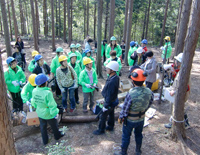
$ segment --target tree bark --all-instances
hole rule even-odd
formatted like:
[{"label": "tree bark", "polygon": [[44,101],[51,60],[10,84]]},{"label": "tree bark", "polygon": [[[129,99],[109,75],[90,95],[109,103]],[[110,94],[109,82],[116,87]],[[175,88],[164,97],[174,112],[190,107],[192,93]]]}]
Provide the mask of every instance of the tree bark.
[{"label": "tree bark", "polygon": [[130,33],[131,35],[132,20],[133,6],[134,0],[129,0],[128,17],[127,16],[128,19],[127,30],[126,34],[127,32],[126,37],[126,41],[125,56],[125,60],[124,61],[127,66],[128,66],[128,59],[127,59],[130,43],[129,45],[131,36]]},{"label": "tree bark", "polygon": [[35,12],[36,18],[36,29],[37,41],[39,45],[39,36],[40,28],[39,17],[38,4],[37,0],[35,0],[35,8],[36,14]]},{"label": "tree bark", "polygon": [[[17,153],[15,147],[13,133],[13,128],[11,122],[11,118],[8,116],[11,116],[8,104],[6,90],[7,90],[5,84],[3,67],[1,55],[0,57],[0,93],[1,91],[0,96],[1,100],[0,109],[0,138],[1,136],[0,145],[1,146],[0,153],[2,155],[16,155]],[[5,1],[6,0],[1,0],[1,8],[4,7],[3,10],[6,10]],[[1,12],[5,15],[2,16],[7,16],[5,12]],[[3,3],[5,4],[2,4]],[[8,27],[7,28],[8,30]],[[8,35],[9,37],[9,34]]]},{"label": "tree bark", "polygon": [[127,24],[128,13],[128,9],[129,5],[128,7],[129,0],[126,0],[126,4],[125,13],[124,25],[123,34],[123,40],[126,40]]},{"label": "tree bark", "polygon": [[145,9],[145,15],[143,25],[143,32],[141,38],[142,41],[144,38],[145,33],[144,35],[145,32],[146,22],[147,10],[147,6]]},{"label": "tree bark", "polygon": [[108,16],[109,4],[109,0],[106,0],[106,8],[105,17],[106,15],[105,20],[105,25],[104,38],[105,40],[107,38],[107,34],[108,22]]},{"label": "tree bark", "polygon": [[87,28],[86,35],[89,35],[89,0],[87,0]]},{"label": "tree bark", "polygon": [[[12,56],[12,53],[10,43],[9,31],[8,27],[7,14],[4,12],[7,12],[5,2],[5,0],[1,0],[1,10],[3,23],[4,27],[3,25],[4,29],[4,35],[6,47],[7,56]],[[0,64],[2,64],[1,62]],[[1,92],[0,94],[2,94]],[[1,103],[0,105],[2,105]]]},{"label": "tree bark", "polygon": [[181,18],[180,21],[179,29],[177,33],[177,40],[175,44],[175,55],[177,55],[182,52],[183,52],[185,38],[187,33],[188,24],[189,20],[191,7],[192,1],[193,0],[185,0],[183,4],[182,12],[180,17],[178,18]]},{"label": "tree bark", "polygon": [[1,17],[0,15],[0,29],[1,33],[3,33],[3,29]]},{"label": "tree bark", "polygon": [[[180,78],[179,82],[179,86],[177,91],[175,95],[175,103],[173,106],[173,116],[175,120],[180,121],[184,120],[184,103],[186,95],[187,92],[182,90],[187,90],[188,88],[188,84],[190,77],[191,69],[194,55],[198,39],[200,30],[200,1],[198,0],[193,0],[192,5],[191,15],[186,38],[184,48],[182,62],[188,62],[186,63],[182,63],[180,73],[179,73],[181,78]],[[185,131],[184,123],[179,123],[173,122],[172,131],[172,138],[177,138],[178,135],[180,135],[184,138],[186,138]]]},{"label": "tree bark", "polygon": [[8,12],[8,18],[9,16],[8,20],[9,18],[9,24],[10,32],[10,36],[11,42],[13,40],[12,33],[12,26],[11,19],[10,10],[10,6],[9,2],[10,4],[9,0],[7,0],[7,4]]},{"label": "tree bark", "polygon": [[64,0],[64,24],[63,37],[64,42],[66,42],[66,0]]},{"label": "tree bark", "polygon": [[22,2],[23,1],[19,0],[20,16],[21,24],[21,35],[22,35],[26,34],[25,29],[25,24],[24,15],[23,11]]},{"label": "tree bark", "polygon": [[96,40],[96,9],[97,7],[96,2],[95,0],[94,9],[94,40]]},{"label": "tree bark", "polygon": [[60,3],[61,3],[60,0],[59,1],[59,6],[58,4],[59,10],[59,36],[61,39],[61,16]]},{"label": "tree bark", "polygon": [[83,4],[84,12],[84,40],[86,37],[86,2],[87,1],[83,0]]},{"label": "tree bark", "polygon": [[14,5],[15,7],[13,0],[11,0],[12,13],[14,24],[15,35],[15,39],[17,42],[18,32],[18,27],[15,13],[15,9]]},{"label": "tree bark", "polygon": [[54,18],[54,0],[51,0],[51,9],[52,23],[52,51],[55,51],[56,50],[55,43],[55,32],[54,21],[55,23]]},{"label": "tree bark", "polygon": [[149,0],[149,4],[148,8],[147,17],[146,28],[145,39],[148,39],[148,30],[149,18],[150,12],[151,0]]},{"label": "tree bark", "polygon": [[55,0],[56,5],[55,3],[56,16],[56,25],[55,23],[56,31],[56,36],[58,36],[58,17],[57,8],[58,4],[57,0]]},{"label": "tree bark", "polygon": [[110,0],[110,16],[109,31],[109,39],[113,36],[114,28],[115,14],[115,0]]},{"label": "tree bark", "polygon": [[37,36],[37,31],[36,33],[37,29],[36,28],[37,26],[35,18],[34,8],[34,4],[33,0],[30,0],[31,7],[32,21],[33,30],[34,42],[34,46],[35,50],[39,51],[38,43]]},{"label": "tree bark", "polygon": [[43,0],[43,14],[44,28],[44,34],[45,38],[46,38],[48,34],[47,25],[47,1],[45,0]]},{"label": "tree bark", "polygon": [[72,33],[71,20],[71,0],[68,0],[67,6],[67,10],[68,14],[67,13],[68,17],[68,42],[69,46],[70,46],[72,39],[72,35],[71,37]]},{"label": "tree bark", "polygon": [[23,1],[24,3],[25,8],[24,6],[25,10],[26,18],[25,22],[26,20],[27,24],[26,22],[27,27],[26,25],[27,29],[27,33],[30,34],[29,25],[28,11],[27,10],[29,9],[27,9],[29,5],[29,2],[27,5],[26,0]]},{"label": "tree bark", "polygon": [[164,22],[163,20],[162,30],[160,42],[160,46],[164,45],[163,44],[164,33],[165,31],[165,26],[167,18],[167,14],[168,8],[169,0],[167,0],[166,6],[165,9]]},{"label": "tree bark", "polygon": [[72,29],[73,15],[73,0],[71,0],[70,10],[70,14],[71,18],[70,16],[71,20],[71,23],[70,21],[71,27],[70,25],[71,29],[70,33],[71,32],[70,36],[71,34],[71,43],[73,39],[72,36],[73,38],[72,33],[73,35]]},{"label": "tree bark", "polygon": [[103,5],[103,0],[98,0],[98,16],[97,31],[97,67],[96,65],[97,69],[97,72],[98,78],[102,78],[103,77],[102,74],[102,68],[101,53],[101,45],[102,29],[102,21]]}]

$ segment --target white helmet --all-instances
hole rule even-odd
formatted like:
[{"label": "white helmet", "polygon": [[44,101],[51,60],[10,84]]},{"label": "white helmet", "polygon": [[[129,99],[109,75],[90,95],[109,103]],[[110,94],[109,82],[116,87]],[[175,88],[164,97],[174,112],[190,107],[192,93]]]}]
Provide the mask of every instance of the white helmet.
[{"label": "white helmet", "polygon": [[111,61],[105,66],[108,68],[114,71],[119,71],[119,64],[115,61]]},{"label": "white helmet", "polygon": [[139,54],[143,53],[143,49],[144,48],[140,47],[137,49],[137,53],[139,53]]},{"label": "white helmet", "polygon": [[177,56],[173,57],[181,63],[182,61],[183,53],[178,54]]}]

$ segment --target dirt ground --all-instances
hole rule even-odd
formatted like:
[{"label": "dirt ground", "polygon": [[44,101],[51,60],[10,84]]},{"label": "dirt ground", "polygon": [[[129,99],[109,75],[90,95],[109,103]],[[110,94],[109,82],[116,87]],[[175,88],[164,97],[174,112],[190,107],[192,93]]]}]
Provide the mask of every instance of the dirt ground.
[{"label": "dirt ground", "polygon": [[[70,145],[75,151],[72,155],[112,155],[115,149],[119,148],[121,144],[122,126],[116,120],[115,125],[115,130],[112,132],[106,132],[106,134],[98,136],[95,136],[91,133],[98,128],[98,122],[84,123],[61,123],[58,128],[62,128],[62,126],[67,126],[68,130],[62,140],[67,140],[66,145]],[[180,143],[175,142],[169,139],[169,135],[171,130],[164,127],[164,123],[168,123],[170,115],[170,104],[166,101],[159,104],[155,101],[152,106],[154,108],[157,110],[154,118],[149,121],[150,125],[144,128],[143,137],[142,154],[147,155],[182,155],[183,153]],[[200,154],[200,122],[199,118],[200,102],[200,90],[198,86],[200,86],[200,52],[196,51],[193,62],[191,77],[192,84],[190,97],[186,105],[189,109],[188,112],[189,122],[191,126],[190,128],[186,130],[187,139],[186,141],[186,150],[188,154]],[[21,125],[14,127],[14,133],[16,149],[20,155],[34,155],[47,154],[47,149],[43,146],[41,136],[40,129],[32,126]],[[51,41],[40,41],[40,46],[39,44],[40,51],[43,56],[45,61],[50,65],[52,59],[56,53],[51,51]],[[30,45],[31,47],[25,49],[26,54],[27,66],[31,60],[31,53],[33,50],[33,41],[24,41],[26,45]],[[77,106],[77,110],[78,109],[74,115],[84,115],[82,112],[82,106],[83,96],[81,92],[81,88],[79,88],[80,105]],[[133,133],[131,140],[128,151],[128,154],[133,155],[135,150],[135,144],[134,135]],[[56,40],[56,47],[60,46],[63,47],[66,53],[69,51],[68,45],[62,42],[63,41]],[[119,79],[127,79],[128,67],[123,65],[122,70],[122,75]],[[153,48],[151,50],[153,51],[158,62],[161,61],[159,49]],[[106,74],[103,68],[103,74],[105,79],[99,79],[98,87],[103,87],[105,83]],[[48,145],[53,145],[60,141],[55,141],[51,132],[49,132],[50,142]],[[6,53],[2,54],[3,64],[4,69],[8,68],[5,61],[7,57]],[[95,100],[102,98],[101,92],[95,92]],[[0,42],[0,47],[4,49],[4,41],[1,37]],[[26,68],[26,76],[31,75],[26,66]],[[61,100],[56,99],[57,103],[61,103]],[[90,115],[91,113],[85,114]]]}]

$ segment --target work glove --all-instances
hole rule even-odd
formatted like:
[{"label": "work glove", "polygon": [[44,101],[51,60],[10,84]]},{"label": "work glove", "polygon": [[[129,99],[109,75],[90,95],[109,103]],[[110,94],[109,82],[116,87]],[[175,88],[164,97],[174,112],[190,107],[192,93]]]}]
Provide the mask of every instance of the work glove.
[{"label": "work glove", "polygon": [[91,88],[91,85],[90,84],[86,84],[84,85],[88,88]]},{"label": "work glove", "polygon": [[72,87],[77,88],[78,88],[78,86],[76,80],[74,80],[74,86]]},{"label": "work glove", "polygon": [[22,85],[22,81],[21,81],[19,82],[18,82],[20,86]]},{"label": "work glove", "polygon": [[95,82],[93,85],[95,88],[97,86]]},{"label": "work glove", "polygon": [[12,81],[12,83],[15,87],[20,85],[19,84],[17,81],[16,81]]},{"label": "work glove", "polygon": [[118,118],[118,123],[121,124],[124,122],[124,118]]},{"label": "work glove", "polygon": [[65,89],[63,88],[61,88],[61,93],[64,93],[65,91]]},{"label": "work glove", "polygon": [[165,50],[165,49],[162,45],[160,48],[161,50]]},{"label": "work glove", "polygon": [[58,113],[57,115],[53,118],[58,119],[59,115]]},{"label": "work glove", "polygon": [[28,100],[26,103],[27,106],[31,105],[31,104]]},{"label": "work glove", "polygon": [[103,112],[105,112],[109,109],[106,109],[104,106],[102,109]]}]

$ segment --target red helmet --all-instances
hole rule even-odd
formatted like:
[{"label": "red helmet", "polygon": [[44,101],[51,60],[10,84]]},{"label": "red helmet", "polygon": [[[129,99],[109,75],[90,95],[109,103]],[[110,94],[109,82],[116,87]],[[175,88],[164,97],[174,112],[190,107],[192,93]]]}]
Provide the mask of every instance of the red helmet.
[{"label": "red helmet", "polygon": [[147,73],[145,72],[141,69],[137,69],[133,70],[133,72],[131,74],[131,79],[134,81],[145,81],[146,79]]}]

